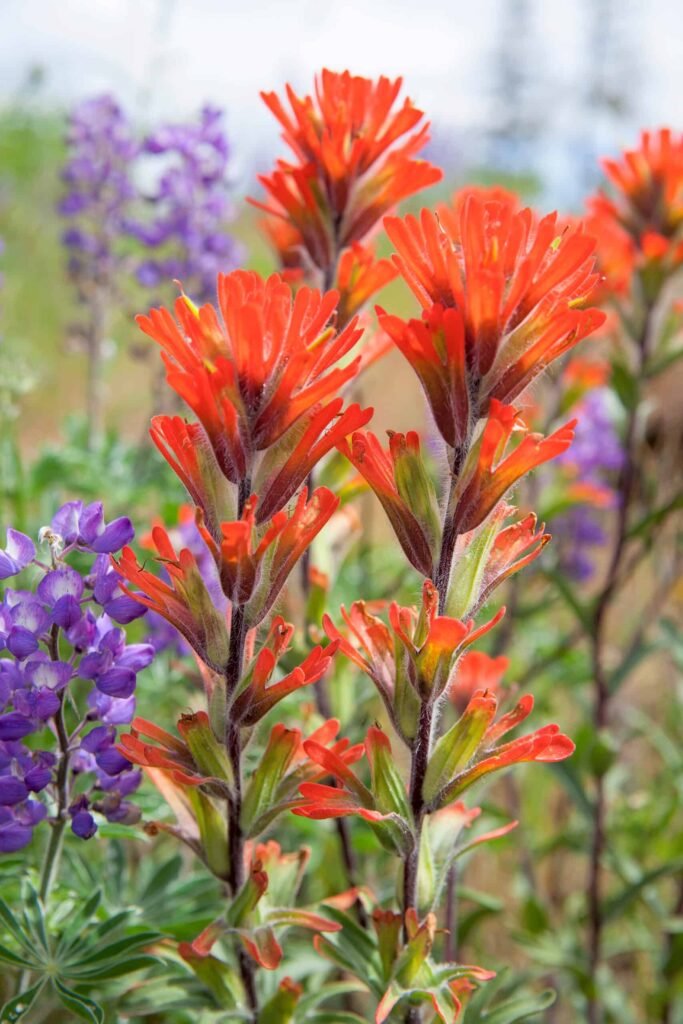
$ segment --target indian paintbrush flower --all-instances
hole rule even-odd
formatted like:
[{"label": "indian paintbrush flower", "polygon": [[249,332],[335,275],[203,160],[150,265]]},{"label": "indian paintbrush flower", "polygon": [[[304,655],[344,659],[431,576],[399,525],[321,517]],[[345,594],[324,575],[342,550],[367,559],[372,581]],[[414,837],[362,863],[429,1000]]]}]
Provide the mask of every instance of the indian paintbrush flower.
[{"label": "indian paintbrush flower", "polygon": [[[314,96],[299,97],[289,85],[286,91],[290,111],[275,93],[262,93],[263,99],[283,128],[283,138],[293,155],[293,160],[278,160],[275,171],[259,178],[268,195],[266,203],[255,203],[269,214],[268,229],[283,267],[317,272],[323,284],[329,284],[341,252],[366,239],[381,218],[402,200],[441,179],[441,170],[416,157],[428,140],[428,124],[423,122],[423,113],[408,99],[396,107],[403,80],[381,77],[374,81],[349,74],[323,70],[316,83]],[[367,295],[386,283],[388,272],[378,264],[372,278],[366,278]],[[368,253],[362,259],[367,268],[373,262]]]}]

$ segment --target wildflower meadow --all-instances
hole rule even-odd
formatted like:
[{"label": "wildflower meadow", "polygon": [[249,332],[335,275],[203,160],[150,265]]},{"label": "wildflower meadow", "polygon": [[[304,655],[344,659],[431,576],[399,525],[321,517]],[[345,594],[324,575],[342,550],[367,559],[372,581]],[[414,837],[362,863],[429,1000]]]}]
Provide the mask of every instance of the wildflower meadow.
[{"label": "wildflower meadow", "polygon": [[100,1024],[452,1024],[683,1024],[682,444],[669,414],[680,402],[683,343],[683,133],[648,124],[622,151],[604,151],[598,187],[578,207],[553,210],[508,178],[462,180],[440,156],[407,77],[362,75],[350,64],[294,88],[263,68],[262,96],[244,89],[242,103],[269,116],[269,152],[241,195],[236,185],[240,138],[229,131],[230,113],[209,102],[191,118],[136,120],[113,92],[83,97],[58,116],[12,110],[0,115],[0,361],[0,540],[0,1024],[84,1021]]}]

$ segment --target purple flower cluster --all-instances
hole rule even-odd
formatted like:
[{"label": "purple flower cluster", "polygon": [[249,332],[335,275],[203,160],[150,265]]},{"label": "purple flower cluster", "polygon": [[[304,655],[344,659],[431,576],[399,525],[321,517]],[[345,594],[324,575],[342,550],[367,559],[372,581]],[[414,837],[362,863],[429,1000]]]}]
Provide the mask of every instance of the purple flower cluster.
[{"label": "purple flower cluster", "polygon": [[0,606],[0,853],[20,850],[30,841],[34,827],[51,813],[54,821],[70,821],[74,834],[87,839],[98,829],[93,811],[114,822],[135,822],[140,814],[128,798],[140,783],[140,773],[116,750],[116,726],[133,720],[137,674],[151,663],[155,651],[150,644],[128,644],[122,627],[145,613],[145,608],[122,592],[108,556],[132,540],[134,532],[130,520],[124,517],[106,523],[101,504],[65,503],[39,538],[49,551],[49,565],[39,558],[32,538],[8,528],[6,548],[0,551],[0,581],[27,571],[31,585],[25,589],[5,588]]},{"label": "purple flower cluster", "polygon": [[206,105],[195,122],[167,125],[152,133],[144,140],[142,150],[162,167],[155,189],[149,197],[151,215],[148,220],[129,224],[131,233],[150,250],[150,256],[139,265],[137,275],[141,284],[152,289],[171,280],[180,280],[189,294],[200,303],[210,300],[214,294],[217,272],[233,270],[241,258],[236,243],[226,229],[232,214],[227,175],[230,150],[223,126],[223,112]]},{"label": "purple flower cluster", "polygon": [[76,106],[70,115],[67,138],[68,158],[61,174],[67,190],[59,205],[59,212],[71,222],[61,239],[70,254],[69,268],[79,287],[81,300],[89,300],[89,291],[93,286],[107,284],[120,263],[120,246],[129,204],[137,196],[132,177],[132,164],[138,152],[138,146],[125,114],[112,96],[105,95],[87,99]]},{"label": "purple flower cluster", "polygon": [[610,403],[611,392],[605,388],[600,388],[585,396],[575,411],[578,419],[573,445],[556,460],[571,470],[573,482],[589,486],[598,501],[591,503],[582,500],[552,521],[553,533],[559,543],[560,563],[563,570],[569,577],[582,583],[591,578],[595,570],[595,550],[606,543],[607,538],[601,510],[612,507],[618,502],[618,495],[613,486],[614,478],[623,465],[623,452]]}]

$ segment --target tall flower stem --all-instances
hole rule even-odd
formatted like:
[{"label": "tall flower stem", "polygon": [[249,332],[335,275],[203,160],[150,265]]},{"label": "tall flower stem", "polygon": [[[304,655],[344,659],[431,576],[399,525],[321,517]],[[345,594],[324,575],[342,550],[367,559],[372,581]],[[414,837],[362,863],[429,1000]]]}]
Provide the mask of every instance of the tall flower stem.
[{"label": "tall flower stem", "polygon": [[[592,726],[597,737],[609,724],[610,689],[606,655],[608,617],[614,595],[618,588],[624,554],[627,546],[630,513],[637,477],[636,447],[640,401],[633,401],[629,408],[623,444],[624,460],[618,483],[619,507],[612,551],[604,583],[595,601],[590,639],[590,651],[594,696]],[[588,966],[590,981],[588,1009],[587,1014],[588,1024],[600,1024],[603,1018],[602,1007],[597,991],[597,977],[603,954],[604,918],[602,900],[602,863],[606,846],[606,794],[604,773],[597,772],[595,780],[592,832],[588,876]],[[643,378],[651,345],[655,299],[646,306],[642,329],[637,340],[637,362],[635,377],[638,382]]]},{"label": "tall flower stem", "polygon": [[104,431],[103,352],[106,328],[106,313],[107,301],[101,286],[95,284],[92,299],[90,321],[87,328],[87,372],[86,395],[86,413],[88,432],[88,448],[94,451],[101,443]]},{"label": "tall flower stem", "polygon": [[[232,770],[232,783],[231,792],[227,802],[229,867],[228,885],[234,899],[244,883],[244,836],[241,825],[242,803],[242,741],[240,725],[228,719],[226,726],[225,745]],[[226,690],[229,697],[239,684],[243,668],[247,632],[244,608],[235,604],[232,609],[228,658],[226,673]],[[254,1022],[258,1012],[258,1001],[256,992],[253,963],[241,947],[237,954],[240,974]],[[251,489],[251,479],[245,478],[240,484],[238,498],[238,516],[241,516]]]},{"label": "tall flower stem", "polygon": [[[69,761],[69,739],[64,718],[64,693],[60,697],[60,705],[54,717],[54,724],[59,748],[58,763],[56,776],[57,806],[55,819],[52,825],[52,832],[42,865],[39,894],[42,901],[46,902],[57,874],[61,857],[69,800],[68,783]],[[59,626],[53,625],[50,632],[49,648],[50,656],[53,661],[59,661]]]},{"label": "tall flower stem", "polygon": [[[414,843],[405,863],[403,889],[403,910],[417,909],[420,845],[425,811],[422,791],[430,756],[434,729],[435,701],[426,698],[421,704],[417,734],[412,749],[409,795],[414,827]],[[448,498],[445,510],[441,545],[435,581],[438,593],[439,613],[443,614],[446,609],[451,569],[458,535],[458,528],[453,509],[455,490],[469,447],[469,440],[466,444],[454,450]],[[406,1014],[405,1024],[419,1024],[422,1019],[421,1011],[413,1006]]]}]

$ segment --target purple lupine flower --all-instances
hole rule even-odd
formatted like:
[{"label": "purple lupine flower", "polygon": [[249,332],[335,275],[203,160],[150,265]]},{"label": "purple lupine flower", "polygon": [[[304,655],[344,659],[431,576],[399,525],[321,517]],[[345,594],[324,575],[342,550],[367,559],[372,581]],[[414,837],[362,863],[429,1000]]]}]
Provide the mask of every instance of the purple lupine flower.
[{"label": "purple lupine flower", "polygon": [[226,228],[232,216],[227,174],[230,151],[222,123],[224,114],[219,110],[206,105],[195,122],[167,125],[149,135],[143,143],[143,151],[154,158],[162,168],[154,192],[148,197],[152,215],[146,221],[129,222],[130,232],[149,249],[149,255],[138,267],[137,278],[144,287],[153,288],[175,279],[182,281],[187,292],[200,304],[213,298],[217,273],[233,270],[241,258],[238,246]]},{"label": "purple lupine flower", "polygon": [[574,484],[587,485],[600,500],[592,504],[580,501],[552,520],[552,531],[558,543],[560,565],[567,575],[578,582],[585,582],[594,575],[596,550],[606,543],[608,536],[603,523],[602,511],[614,507],[619,499],[613,485],[614,478],[623,465],[624,456],[610,400],[611,394],[607,388],[601,388],[587,394],[576,409],[578,420],[573,443],[570,449],[558,457],[557,462],[567,468]]},{"label": "purple lupine flower", "polygon": [[132,169],[138,146],[125,115],[112,96],[104,95],[81,102],[72,111],[68,119],[67,144],[67,160],[62,170],[65,192],[58,208],[68,224],[62,235],[62,243],[68,255],[68,271],[83,311],[78,324],[71,327],[72,337],[78,338],[88,359],[86,406],[90,444],[99,443],[104,429],[102,391],[103,362],[110,314],[115,303],[129,244],[125,227],[129,206],[136,196]]},{"label": "purple lupine flower", "polygon": [[19,573],[30,564],[35,557],[36,551],[33,541],[23,533],[9,528],[7,532],[7,540],[5,549],[0,551],[0,580],[9,578]]},{"label": "purple lupine flower", "polygon": [[120,264],[121,244],[128,207],[136,194],[132,178],[132,165],[139,149],[124,112],[111,95],[85,99],[73,109],[69,117],[67,136],[68,158],[61,174],[67,190],[59,205],[59,212],[71,222],[62,235],[62,242],[70,254],[69,269],[77,284],[81,301],[89,301],[89,287],[108,283]]},{"label": "purple lupine flower", "polygon": [[[119,590],[116,573],[110,572],[109,555],[132,539],[134,529],[126,517],[106,523],[101,503],[68,502],[57,512],[50,527],[41,530],[41,540],[49,545],[51,567],[35,560],[36,548],[30,538],[9,529],[5,560],[0,560],[7,578],[31,567],[34,589],[6,588],[0,597],[0,709],[0,852],[15,852],[30,842],[34,827],[50,813],[70,819],[73,833],[87,839],[96,832],[98,813],[116,822],[134,822],[140,814],[128,798],[140,783],[141,775],[116,748],[116,726],[131,721],[135,711],[134,692],[138,673],[149,665],[155,653],[151,644],[128,643],[121,624],[145,613],[145,609]],[[91,557],[84,574],[66,560],[75,552]],[[67,788],[57,786],[57,770],[67,758]],[[70,742],[57,744],[58,736],[66,734]],[[84,695],[83,681],[93,684]],[[31,750],[22,742],[31,735]]]}]

